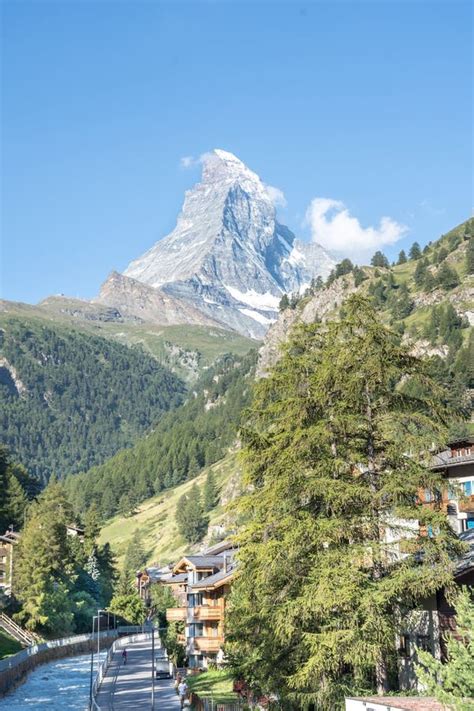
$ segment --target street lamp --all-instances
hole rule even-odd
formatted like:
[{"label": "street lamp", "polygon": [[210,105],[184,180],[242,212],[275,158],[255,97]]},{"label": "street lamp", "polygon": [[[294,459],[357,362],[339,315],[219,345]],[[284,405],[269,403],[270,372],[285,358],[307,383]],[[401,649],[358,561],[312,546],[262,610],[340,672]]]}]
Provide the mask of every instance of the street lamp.
[{"label": "street lamp", "polygon": [[93,683],[93,678],[94,644],[94,632],[96,616],[92,616],[92,626],[91,655],[90,678],[90,683],[89,706],[89,710],[92,711]]},{"label": "street lamp", "polygon": [[100,617],[101,613],[106,612],[106,611],[102,609],[98,609],[97,614],[98,625],[97,634],[97,652],[98,656],[97,661],[97,672],[99,675],[100,667]]}]

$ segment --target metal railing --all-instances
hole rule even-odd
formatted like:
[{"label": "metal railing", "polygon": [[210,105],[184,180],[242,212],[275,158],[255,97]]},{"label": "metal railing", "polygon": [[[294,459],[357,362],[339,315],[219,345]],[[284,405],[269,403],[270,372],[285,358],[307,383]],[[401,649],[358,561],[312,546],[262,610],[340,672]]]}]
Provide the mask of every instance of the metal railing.
[{"label": "metal railing", "polygon": [[[86,634],[78,635],[45,642],[31,646],[6,659],[0,660],[0,672],[13,668],[21,663],[30,657],[48,649],[70,645],[78,644],[84,642],[97,639],[97,634],[92,635],[88,633]],[[100,632],[100,637],[104,638],[112,636],[117,633],[114,629]]]},{"label": "metal railing", "polygon": [[[101,683],[106,675],[114,654],[119,649],[139,641],[144,641],[152,637],[152,632],[140,632],[127,636],[121,637],[114,642],[108,650],[107,654],[100,666],[92,686],[92,694],[89,706],[93,711],[101,711],[101,707],[97,704],[96,697],[100,689]],[[136,631],[137,627],[131,627]]]}]

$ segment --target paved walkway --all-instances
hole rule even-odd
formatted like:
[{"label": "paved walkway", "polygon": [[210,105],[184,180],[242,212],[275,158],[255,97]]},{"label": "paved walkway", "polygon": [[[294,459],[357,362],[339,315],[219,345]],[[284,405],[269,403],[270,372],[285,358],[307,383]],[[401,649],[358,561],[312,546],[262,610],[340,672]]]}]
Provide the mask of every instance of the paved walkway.
[{"label": "paved walkway", "polygon": [[[127,662],[124,666],[121,655],[123,649],[119,649],[115,652],[106,675],[102,682],[96,701],[102,711],[121,711],[127,709],[151,709],[151,701],[152,679],[151,675],[152,663],[151,640],[145,640],[127,646]],[[180,709],[179,700],[173,688],[173,679],[155,679],[155,711],[176,711]],[[160,656],[160,649],[155,646],[155,655]]]}]

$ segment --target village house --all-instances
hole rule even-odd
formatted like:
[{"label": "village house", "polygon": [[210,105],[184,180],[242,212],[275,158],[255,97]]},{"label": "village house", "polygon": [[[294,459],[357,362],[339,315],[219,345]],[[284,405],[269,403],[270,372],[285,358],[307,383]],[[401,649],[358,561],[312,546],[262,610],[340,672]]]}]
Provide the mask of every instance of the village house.
[{"label": "village house", "polygon": [[0,591],[7,595],[11,595],[13,575],[14,548],[19,541],[20,535],[12,530],[7,530],[4,535],[0,535]]}]

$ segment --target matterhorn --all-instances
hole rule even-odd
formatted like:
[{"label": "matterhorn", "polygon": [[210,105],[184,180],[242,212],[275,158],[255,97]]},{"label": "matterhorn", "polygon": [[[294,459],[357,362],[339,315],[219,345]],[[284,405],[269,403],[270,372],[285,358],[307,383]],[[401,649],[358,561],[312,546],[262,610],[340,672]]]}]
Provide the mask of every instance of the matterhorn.
[{"label": "matterhorn", "polygon": [[143,306],[145,298],[147,318],[161,323],[190,322],[216,325],[255,338],[261,338],[277,316],[279,300],[284,293],[300,293],[319,275],[326,277],[334,265],[334,260],[319,244],[302,242],[285,226],[278,222],[271,193],[261,179],[233,154],[216,148],[202,158],[202,180],[185,194],[184,203],[174,230],[128,266],[122,275],[115,273],[103,284],[98,300],[139,316],[134,294]]}]

